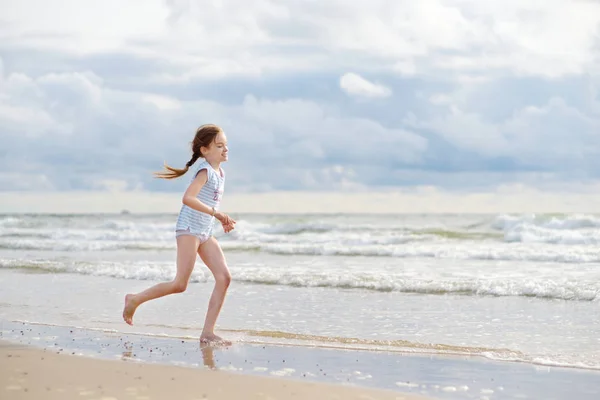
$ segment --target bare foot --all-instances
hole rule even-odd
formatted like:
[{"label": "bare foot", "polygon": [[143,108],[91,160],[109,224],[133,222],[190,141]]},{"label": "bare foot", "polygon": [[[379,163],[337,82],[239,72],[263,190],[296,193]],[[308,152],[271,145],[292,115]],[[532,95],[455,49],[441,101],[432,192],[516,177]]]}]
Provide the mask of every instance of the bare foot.
[{"label": "bare foot", "polygon": [[125,297],[125,303],[123,311],[123,318],[126,323],[130,325],[133,325],[133,316],[138,305],[135,303],[134,299],[134,295],[128,293]]},{"label": "bare foot", "polygon": [[200,338],[201,345],[202,344],[209,344],[224,345],[228,346],[232,344],[232,342],[224,339],[214,334],[202,334]]}]

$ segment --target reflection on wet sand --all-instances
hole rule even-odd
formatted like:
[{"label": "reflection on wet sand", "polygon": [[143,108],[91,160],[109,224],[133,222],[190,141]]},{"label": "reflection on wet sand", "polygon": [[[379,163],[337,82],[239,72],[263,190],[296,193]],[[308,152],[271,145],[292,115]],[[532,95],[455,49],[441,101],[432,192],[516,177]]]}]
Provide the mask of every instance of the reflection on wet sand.
[{"label": "reflection on wet sand", "polygon": [[133,346],[131,342],[125,342],[124,341],[123,346],[125,350],[122,352],[122,356],[121,359],[125,361],[126,361],[133,358],[134,357],[133,352]]},{"label": "reflection on wet sand", "polygon": [[[217,366],[215,362],[215,357],[214,350],[220,348],[227,348],[230,346],[226,344],[214,343],[210,344],[200,342],[200,349],[202,356],[203,364],[210,369],[217,369]],[[136,354],[134,352],[134,347],[132,342],[123,342],[124,349],[121,354],[121,359],[124,361],[133,360],[136,358]]]},{"label": "reflection on wet sand", "polygon": [[211,369],[217,369],[215,362],[214,356],[214,352],[215,348],[229,348],[231,344],[227,343],[212,343],[212,344],[201,342],[200,345],[201,353],[202,351],[203,362],[205,366]]},{"label": "reflection on wet sand", "polygon": [[203,360],[203,362],[205,366],[211,369],[216,369],[216,365],[214,359],[214,347],[210,345],[206,344],[200,344]]}]

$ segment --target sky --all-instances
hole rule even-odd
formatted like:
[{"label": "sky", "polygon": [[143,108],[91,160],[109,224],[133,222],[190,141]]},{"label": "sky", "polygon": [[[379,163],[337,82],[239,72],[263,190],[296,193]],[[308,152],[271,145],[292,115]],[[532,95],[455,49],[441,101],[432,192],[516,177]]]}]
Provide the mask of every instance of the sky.
[{"label": "sky", "polygon": [[[319,208],[326,203],[333,210],[369,211],[376,205],[388,210],[432,210],[514,208],[600,209],[596,196],[600,175],[600,2],[589,0],[387,0],[256,1],[238,0],[102,0],[0,0],[0,208],[8,211],[31,207],[35,210],[64,210],[64,200],[75,201],[70,207],[85,210],[85,198],[103,199],[105,208],[177,209],[189,178],[172,181],[157,180],[151,175],[166,163],[181,167],[190,159],[190,143],[198,126],[214,122],[224,128],[230,145],[225,199],[238,208],[256,210]],[[40,194],[51,195],[52,202],[40,202]]]}]

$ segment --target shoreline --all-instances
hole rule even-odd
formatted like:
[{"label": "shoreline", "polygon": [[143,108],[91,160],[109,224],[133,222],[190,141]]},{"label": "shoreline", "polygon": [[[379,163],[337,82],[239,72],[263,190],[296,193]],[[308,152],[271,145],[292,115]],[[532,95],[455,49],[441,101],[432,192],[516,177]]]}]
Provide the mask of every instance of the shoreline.
[{"label": "shoreline", "polygon": [[[548,368],[563,369],[586,372],[600,373],[600,367],[583,365],[561,364],[555,364],[545,363],[533,360],[511,359],[500,359],[486,356],[479,353],[468,353],[450,350],[444,351],[437,351],[429,347],[420,348],[416,351],[410,351],[404,348],[387,347],[383,345],[379,346],[364,346],[353,344],[345,344],[333,342],[325,344],[310,344],[309,339],[303,340],[286,342],[268,341],[254,341],[245,339],[243,343],[247,345],[267,345],[271,347],[282,347],[315,348],[326,350],[352,351],[387,354],[388,353],[395,354],[399,356],[448,358],[463,359],[467,357],[476,361],[502,363],[523,365],[538,368]],[[100,335],[113,333],[110,329],[100,328],[84,328],[72,325],[64,325],[16,320],[10,322],[35,326],[61,328],[73,330],[87,330],[96,332]],[[143,338],[153,337],[151,338],[191,341],[190,336],[162,335],[158,334],[132,331],[125,335]],[[246,330],[233,329],[223,329],[221,334],[247,332]],[[489,349],[490,352],[497,349]]]},{"label": "shoreline", "polygon": [[[27,367],[40,370],[39,359],[47,355],[58,356],[79,355],[88,360],[89,368],[99,368],[92,365],[112,365],[112,369],[126,365],[137,368],[160,368],[166,375],[174,373],[173,367],[183,368],[187,374],[200,374],[202,380],[207,376],[214,377],[225,386],[239,378],[251,390],[260,382],[278,393],[274,398],[303,398],[280,390],[298,387],[294,394],[309,390],[323,398],[322,391],[336,398],[338,390],[349,390],[364,397],[349,397],[345,395],[337,398],[410,399],[421,398],[455,400],[473,398],[495,400],[519,398],[542,398],[569,399],[575,396],[579,400],[596,399],[600,392],[597,383],[600,378],[600,372],[556,367],[546,367],[485,359],[474,356],[458,356],[423,354],[405,354],[394,352],[326,348],[315,346],[290,346],[268,343],[249,343],[241,340],[228,347],[203,347],[195,340],[188,338],[161,337],[115,331],[108,332],[82,328],[12,322],[0,319],[0,338],[1,358],[7,361],[5,348],[22,348],[26,353],[41,356]],[[57,371],[70,371],[72,361],[52,358]],[[236,398],[211,396],[207,398]],[[13,384],[5,381],[5,387]]]},{"label": "shoreline", "polygon": [[313,382],[301,382],[290,379],[273,378],[231,373],[206,369],[190,368],[170,365],[97,359],[91,357],[60,354],[30,346],[19,345],[0,340],[0,387],[6,399],[99,399],[103,400],[128,399],[146,400],[155,399],[286,399],[301,399],[315,397],[322,399],[346,399],[417,400],[425,397],[382,390]]}]

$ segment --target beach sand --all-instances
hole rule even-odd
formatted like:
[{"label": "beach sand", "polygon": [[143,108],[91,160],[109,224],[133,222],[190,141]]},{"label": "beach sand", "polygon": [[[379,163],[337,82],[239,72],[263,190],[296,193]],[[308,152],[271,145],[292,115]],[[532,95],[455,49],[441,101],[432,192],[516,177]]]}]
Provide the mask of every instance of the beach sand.
[{"label": "beach sand", "polygon": [[304,399],[310,396],[320,399],[414,399],[420,398],[454,400],[564,399],[597,400],[600,392],[598,371],[573,368],[560,368],[491,360],[479,357],[453,355],[364,350],[297,342],[284,344],[253,342],[252,336],[238,337],[231,346],[205,348],[200,346],[197,338],[168,336],[162,334],[128,333],[110,330],[10,321],[0,319],[0,399],[140,399]]},{"label": "beach sand", "polygon": [[118,400],[123,399],[145,400],[156,399],[198,400],[203,399],[305,399],[311,398],[355,400],[383,399],[404,400],[424,398],[414,395],[407,395],[389,391],[312,382],[303,382],[282,378],[273,378],[238,374],[222,371],[157,364],[107,360],[75,355],[59,354],[53,351],[0,341],[0,398],[8,400],[29,399],[63,400],[68,399]]}]

